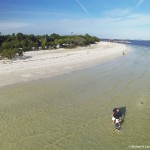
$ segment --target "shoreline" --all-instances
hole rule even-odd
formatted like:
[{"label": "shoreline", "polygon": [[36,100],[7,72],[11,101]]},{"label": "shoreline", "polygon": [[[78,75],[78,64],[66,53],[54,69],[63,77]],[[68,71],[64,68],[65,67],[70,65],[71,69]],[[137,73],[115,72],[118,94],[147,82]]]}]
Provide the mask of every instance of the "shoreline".
[{"label": "shoreline", "polygon": [[22,59],[10,60],[0,60],[0,87],[7,85],[11,85],[12,84],[26,82],[41,79],[48,78],[54,76],[63,74],[94,66],[94,65],[104,63],[119,57],[123,56],[123,52],[127,53],[130,52],[130,48],[123,44],[114,43],[106,42],[100,42],[96,44],[95,44],[85,47],[78,47],[74,49],[63,49],[63,48],[56,50],[45,50],[35,51],[25,52],[25,53]]}]

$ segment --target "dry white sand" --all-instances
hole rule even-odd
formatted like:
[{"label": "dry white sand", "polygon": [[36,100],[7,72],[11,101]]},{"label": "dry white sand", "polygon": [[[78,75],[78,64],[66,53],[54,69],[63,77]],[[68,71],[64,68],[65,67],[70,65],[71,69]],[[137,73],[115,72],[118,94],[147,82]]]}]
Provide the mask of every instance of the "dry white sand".
[{"label": "dry white sand", "polygon": [[129,47],[123,44],[104,42],[99,42],[99,43],[85,47],[79,47],[75,49],[67,49],[49,50],[31,51],[24,54],[23,58],[14,60],[0,60],[0,86],[8,85],[10,84],[28,81],[35,80],[43,78],[45,78],[69,72],[83,68],[89,67],[90,66],[110,60],[123,55],[123,52],[127,53],[129,51]]}]

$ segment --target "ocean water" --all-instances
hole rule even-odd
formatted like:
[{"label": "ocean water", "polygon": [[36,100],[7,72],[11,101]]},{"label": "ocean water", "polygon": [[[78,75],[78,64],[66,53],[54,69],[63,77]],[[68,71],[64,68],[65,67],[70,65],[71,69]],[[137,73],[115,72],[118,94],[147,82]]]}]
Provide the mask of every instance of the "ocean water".
[{"label": "ocean water", "polygon": [[[147,45],[139,45],[131,43],[132,51],[128,54],[117,59],[97,66],[50,78],[32,82],[16,84],[0,88],[0,150],[105,150],[120,150],[133,149],[134,146],[144,146],[150,147],[150,95],[150,47]],[[120,107],[123,112],[124,120],[120,132],[116,132],[111,120],[111,115],[113,107]]]}]

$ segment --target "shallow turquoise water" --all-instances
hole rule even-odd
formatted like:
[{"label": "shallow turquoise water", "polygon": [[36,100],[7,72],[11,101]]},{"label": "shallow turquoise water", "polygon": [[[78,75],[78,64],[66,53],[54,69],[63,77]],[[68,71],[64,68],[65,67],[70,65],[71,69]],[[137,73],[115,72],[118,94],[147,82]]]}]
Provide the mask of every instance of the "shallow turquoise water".
[{"label": "shallow turquoise water", "polygon": [[[27,83],[16,84],[0,88],[0,149],[5,150],[68,150],[105,150],[130,149],[129,146],[134,145],[150,145],[150,118],[149,120],[150,112],[149,110],[150,106],[150,78],[150,49],[145,47],[133,47],[134,50],[129,54],[116,60],[90,68],[51,78]],[[112,109],[117,106],[125,109],[125,119],[119,134],[115,130],[111,120]]]}]

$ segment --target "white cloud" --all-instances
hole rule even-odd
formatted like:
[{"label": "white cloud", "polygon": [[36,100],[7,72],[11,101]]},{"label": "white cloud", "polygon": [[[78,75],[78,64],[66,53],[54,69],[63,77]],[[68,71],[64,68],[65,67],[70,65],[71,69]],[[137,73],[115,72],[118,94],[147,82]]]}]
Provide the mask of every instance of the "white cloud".
[{"label": "white cloud", "polygon": [[111,26],[115,26],[113,27],[118,26],[122,26],[130,28],[132,26],[139,26],[146,25],[150,25],[150,14],[128,14],[127,16],[121,17],[117,17],[117,18],[113,16],[109,17],[105,17],[104,19],[100,19],[98,20],[103,22],[101,23],[108,24]]},{"label": "white cloud", "polygon": [[150,14],[137,14],[133,13],[135,14],[128,14],[127,16],[115,18],[114,16],[108,17],[105,16],[101,18],[92,19],[92,23],[90,18],[88,19],[54,19],[56,20],[50,19],[52,20],[41,22],[43,21],[29,23],[27,22],[0,22],[0,24],[1,32],[4,34],[21,32],[29,34],[33,33],[34,34],[50,34],[56,32],[54,33],[63,34],[69,34],[72,32],[75,34],[83,34],[87,33],[101,37],[112,38],[131,38],[133,39],[139,37],[137,38],[146,39],[150,39],[150,36],[148,32],[146,32],[150,30]]},{"label": "white cloud", "polygon": [[107,16],[114,17],[122,17],[130,15],[134,10],[136,8],[142,5],[143,2],[144,4],[144,0],[139,0],[137,4],[135,5],[137,6],[126,8],[118,8],[111,10],[106,11],[103,13]]},{"label": "white cloud", "polygon": [[0,25],[1,32],[3,30],[11,30],[19,28],[28,27],[30,26],[30,23],[18,22],[9,22],[11,21],[3,22],[1,20]]},{"label": "white cloud", "polygon": [[59,17],[63,16],[61,17],[74,17],[70,14],[65,13],[50,11],[2,11],[1,10],[0,15],[13,15],[11,14],[16,15],[27,15],[36,16],[40,16],[45,15],[46,16],[47,15],[57,17],[55,16]]},{"label": "white cloud", "polygon": [[122,8],[119,8],[111,10],[105,11],[104,15],[105,14],[107,16],[111,16],[109,17],[113,16],[117,16],[116,17],[128,15],[132,10],[131,8],[121,9]]}]

